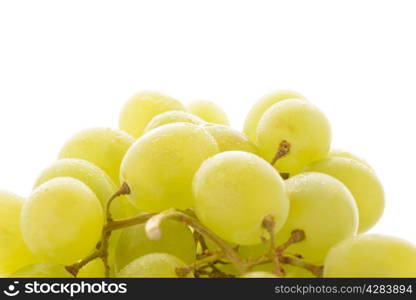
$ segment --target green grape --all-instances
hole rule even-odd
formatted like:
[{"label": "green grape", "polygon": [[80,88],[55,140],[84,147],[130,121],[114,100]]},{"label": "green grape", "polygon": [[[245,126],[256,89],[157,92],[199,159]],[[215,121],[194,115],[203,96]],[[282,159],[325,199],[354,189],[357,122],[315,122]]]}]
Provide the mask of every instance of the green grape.
[{"label": "green grape", "polygon": [[104,264],[101,259],[97,258],[96,258],[80,269],[77,275],[78,278],[104,278],[105,276],[105,268]]},{"label": "green grape", "polygon": [[270,164],[254,154],[240,151],[229,151],[215,155],[204,162],[194,177],[193,188],[195,199],[195,211],[202,223],[222,238],[230,242],[238,244],[257,244],[267,232],[262,226],[263,219],[270,214],[275,220],[275,229],[279,231],[286,219],[290,207],[283,180]]},{"label": "green grape", "polygon": [[402,239],[390,236],[374,234],[359,235],[343,241],[332,248],[329,252],[326,258],[324,268],[324,277],[387,277],[409,277],[413,278],[416,277],[416,246]]},{"label": "green grape", "polygon": [[[52,179],[58,177],[71,177],[83,182],[94,192],[101,203],[104,209],[108,200],[117,189],[117,188],[105,172],[93,164],[87,161],[79,159],[61,159],[56,161],[42,172],[37,179],[34,186],[35,188]],[[124,218],[126,215],[126,206],[129,205],[127,198],[122,196],[118,198],[112,203],[111,208],[112,215],[117,219]]]},{"label": "green grape", "polygon": [[83,258],[93,250],[97,243],[100,237],[104,219],[103,216],[103,210],[99,201],[96,196],[87,185],[75,179],[67,177],[55,178],[43,184],[33,191],[32,194],[23,206],[21,216],[21,224],[23,237],[30,250],[42,259],[49,262],[61,264],[69,264]]},{"label": "green grape", "polygon": [[59,264],[45,263],[37,263],[39,264],[34,264],[26,266],[18,270],[8,277],[15,278],[73,278],[72,274],[67,271],[64,266]]},{"label": "green grape", "polygon": [[384,209],[384,194],[382,186],[374,171],[366,165],[354,159],[342,157],[329,157],[308,166],[306,170],[324,173],[332,176],[341,181],[351,192],[354,197],[358,207],[359,215],[359,227],[358,232],[362,233],[374,226],[381,217]]},{"label": "green grape", "polygon": [[316,278],[316,276],[312,273],[304,268],[294,266],[287,264],[282,265],[282,266],[284,270],[284,277],[287,278]]},{"label": "green grape", "polygon": [[200,125],[204,123],[204,121],[198,117],[191,114],[187,112],[181,111],[168,111],[155,116],[156,117],[152,118],[150,122],[149,122],[144,130],[145,133],[160,126],[173,123],[182,122],[190,123],[196,125]]},{"label": "green grape", "polygon": [[146,91],[137,94],[130,98],[124,106],[119,117],[119,124],[120,128],[136,138],[140,137],[144,132],[144,130],[148,123],[157,115],[167,111],[178,110],[184,111],[185,109],[183,105],[177,100],[168,96],[155,92]]},{"label": "green grape", "polygon": [[161,224],[161,229],[162,235],[160,239],[156,240],[150,240],[146,235],[145,228],[145,224],[142,224],[127,228],[123,230],[119,238],[115,253],[116,261],[116,270],[120,270],[133,260],[144,255],[155,252],[162,253],[167,253],[175,256],[190,264],[195,261],[196,246],[193,235],[190,229],[183,224],[176,221],[168,220]]},{"label": "green grape", "polygon": [[258,124],[263,114],[274,104],[283,100],[290,99],[304,99],[304,97],[298,93],[293,91],[287,90],[281,90],[274,93],[265,96],[255,103],[249,112],[246,118],[244,126],[244,132],[247,136],[252,142],[256,142],[256,132]]},{"label": "green grape", "polygon": [[37,259],[27,247],[24,242],[21,232],[20,223],[20,215],[22,207],[25,201],[25,199],[6,191],[0,191],[0,277],[5,276],[16,271],[23,266],[37,262]]},{"label": "green grape", "polygon": [[339,181],[330,176],[319,173],[310,172],[297,175],[287,180],[286,185],[290,200],[290,211],[286,223],[276,236],[276,241],[280,244],[286,242],[290,237],[293,230],[303,230],[306,236],[305,240],[294,244],[289,247],[288,251],[302,255],[307,262],[317,264],[322,264],[327,253],[330,248],[337,243],[347,238],[356,234],[358,226],[358,211],[353,197],[347,188]]},{"label": "green grape", "polygon": [[238,131],[228,126],[223,125],[211,124],[207,124],[203,127],[216,139],[220,152],[231,151],[233,150],[250,152],[256,154],[258,153],[256,146],[248,140],[246,136]]},{"label": "green grape", "polygon": [[59,154],[59,158],[74,158],[83,159],[94,164],[103,170],[108,174],[115,184],[119,185],[119,174],[120,164],[128,148],[133,144],[134,140],[130,135],[122,131],[109,128],[92,128],[80,132],[73,136],[62,148]]},{"label": "green grape", "polygon": [[367,161],[349,152],[341,150],[334,149],[329,152],[328,157],[342,157],[352,159],[362,163],[368,167],[372,169],[373,169],[371,165],[369,165]]},{"label": "green grape", "polygon": [[277,278],[279,277],[270,272],[260,271],[253,271],[251,272],[246,273],[240,278]]},{"label": "green grape", "polygon": [[191,101],[187,106],[187,110],[198,117],[207,122],[225,125],[229,125],[229,121],[227,116],[223,110],[219,106],[214,103],[210,101],[203,100]]},{"label": "green grape", "polygon": [[277,171],[292,174],[296,174],[308,164],[316,160],[326,157],[330,149],[331,137],[331,132],[329,123],[325,116],[314,106],[307,101],[294,99],[292,100],[283,100],[271,106],[263,115],[258,124],[257,131],[257,144],[261,156],[269,162],[273,160],[282,142],[287,141],[290,145],[289,153],[279,159],[274,165]]},{"label": "green grape", "polygon": [[[266,242],[267,243],[261,243],[254,245],[243,245],[239,246],[238,251],[239,255],[245,259],[251,259],[249,260],[257,259],[267,254],[270,250],[270,243]],[[252,271],[267,272],[273,272],[273,264],[271,263],[267,263],[265,264],[257,265],[252,268]]]},{"label": "green grape", "polygon": [[140,257],[136,259],[130,263],[126,266],[119,272],[118,277],[123,278],[174,278],[178,277],[176,273],[176,268],[186,267],[186,264],[180,259],[170,254],[164,253],[152,253]]},{"label": "green grape", "polygon": [[185,209],[191,207],[193,202],[192,187],[192,178],[203,161],[218,152],[218,147],[214,139],[204,128],[188,123],[175,123],[166,125],[151,131],[136,141],[126,154],[121,165],[120,179],[129,185],[131,192],[128,197],[141,211],[156,212],[171,208]]}]

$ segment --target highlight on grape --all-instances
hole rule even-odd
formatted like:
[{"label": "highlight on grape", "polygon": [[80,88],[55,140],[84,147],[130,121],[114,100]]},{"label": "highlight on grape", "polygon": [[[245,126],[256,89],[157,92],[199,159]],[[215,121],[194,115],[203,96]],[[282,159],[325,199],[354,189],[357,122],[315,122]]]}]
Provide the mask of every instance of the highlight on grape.
[{"label": "highlight on grape", "polygon": [[416,247],[414,243],[391,236],[367,233],[382,217],[385,201],[383,189],[374,169],[363,159],[343,150],[331,149],[331,125],[322,111],[297,92],[281,90],[261,98],[249,111],[242,132],[230,127],[228,115],[212,101],[200,100],[185,105],[170,96],[148,91],[139,93],[130,98],[121,110],[118,128],[92,128],[76,133],[63,145],[56,161],[39,172],[30,195],[23,197],[7,191],[0,191],[0,277],[80,278],[93,277],[213,278],[373,277],[416,277]]}]

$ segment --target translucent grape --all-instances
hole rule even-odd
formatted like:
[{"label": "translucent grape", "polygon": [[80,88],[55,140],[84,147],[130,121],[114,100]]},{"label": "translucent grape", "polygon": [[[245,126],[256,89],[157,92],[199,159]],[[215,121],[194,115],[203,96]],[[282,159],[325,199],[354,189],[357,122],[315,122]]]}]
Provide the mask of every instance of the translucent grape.
[{"label": "translucent grape", "polygon": [[99,201],[94,193],[82,182],[72,178],[66,177],[62,177],[53,179],[43,184],[36,189],[25,203],[22,210],[21,217],[21,226],[24,240],[31,251],[41,258],[46,261],[65,265],[72,263],[84,257],[92,251],[96,245],[100,237],[103,224],[103,210]]},{"label": "translucent grape", "polygon": [[290,238],[292,231],[299,229],[304,231],[306,238],[305,240],[294,244],[289,247],[288,251],[302,255],[306,261],[316,264],[322,264],[327,253],[330,248],[337,243],[347,238],[356,234],[358,226],[358,211],[353,197],[347,188],[339,181],[330,176],[323,174],[310,172],[297,175],[287,180],[286,184],[290,200],[290,208],[289,215],[285,224],[282,229],[278,232],[276,239],[279,243],[283,243]]},{"label": "translucent grape", "polygon": [[193,202],[192,189],[192,178],[203,161],[218,152],[218,147],[214,139],[204,128],[188,123],[174,123],[152,130],[136,141],[126,154],[121,166],[121,180],[129,185],[131,192],[128,197],[140,210],[148,212],[155,212],[171,208],[185,209],[191,207]]},{"label": "translucent grape", "polygon": [[27,247],[23,240],[20,227],[20,213],[25,200],[15,194],[4,191],[0,191],[0,276],[6,276],[11,273],[24,266],[30,264],[34,263],[38,260]]},{"label": "translucent grape", "polygon": [[92,128],[79,132],[69,139],[62,148],[59,154],[59,158],[76,158],[88,161],[96,165],[107,173],[117,186],[119,183],[119,174],[120,164],[126,152],[135,140],[132,137],[123,131],[109,128]]},{"label": "translucent grape", "polygon": [[204,123],[205,123],[202,119],[187,112],[181,111],[168,111],[155,116],[147,125],[144,131],[145,132],[147,132],[160,126],[173,123],[182,122],[190,123],[196,125],[200,125]]},{"label": "translucent grape", "polygon": [[314,163],[308,166],[307,170],[324,173],[332,176],[344,183],[351,192],[355,199],[358,207],[359,215],[359,227],[358,232],[362,233],[374,226],[381,217],[384,209],[384,194],[382,186],[374,171],[366,165],[354,159],[342,157],[330,157]]},{"label": "translucent grape", "polygon": [[78,278],[104,278],[105,276],[105,268],[103,263],[101,259],[98,258],[93,260],[86,265],[80,269],[77,275]]},{"label": "translucent grape", "polygon": [[146,91],[137,94],[130,98],[124,106],[119,117],[119,124],[120,128],[136,138],[140,137],[143,133],[145,128],[150,121],[157,115],[167,111],[177,110],[185,110],[184,106],[177,100],[168,96],[155,92]]},{"label": "translucent grape", "polygon": [[116,269],[120,270],[133,260],[144,255],[155,252],[160,253],[167,253],[175,256],[190,264],[195,261],[196,246],[192,232],[188,227],[176,221],[167,220],[161,224],[162,237],[158,240],[151,240],[147,238],[145,230],[145,224],[142,224],[127,228],[123,230],[119,238],[115,253],[116,261]]},{"label": "translucent grape", "polygon": [[332,248],[329,252],[325,260],[324,277],[368,277],[372,278],[377,277],[416,277],[416,246],[404,240],[394,237],[375,234],[369,234],[367,235],[359,235],[343,241]]},{"label": "translucent grape", "polygon": [[373,169],[371,165],[369,165],[367,161],[349,152],[341,150],[333,149],[333,151],[332,149],[328,155],[330,157],[336,156],[334,157],[340,157],[349,158],[357,161],[362,163],[368,167],[372,169]]},{"label": "translucent grape", "polygon": [[238,131],[228,126],[223,125],[211,124],[207,124],[203,126],[215,139],[218,145],[220,152],[236,150],[237,151],[243,151],[250,152],[256,154],[258,153],[256,146],[248,140],[246,136]]},{"label": "translucent grape", "polygon": [[240,278],[277,278],[279,277],[270,272],[262,271],[254,271],[252,272],[246,273]]},{"label": "translucent grape", "polygon": [[256,102],[249,112],[246,118],[244,126],[244,132],[247,136],[252,142],[256,142],[256,132],[259,121],[266,110],[274,104],[283,100],[290,99],[304,99],[304,97],[298,93],[293,91],[287,90],[281,90],[274,93],[267,95]]},{"label": "translucent grape", "polygon": [[41,263],[37,264],[34,264],[26,266],[22,268],[15,272],[8,277],[15,278],[73,278],[72,274],[67,271],[64,266],[59,264],[45,263]]},{"label": "translucent grape", "polygon": [[286,220],[289,208],[289,201],[285,189],[283,180],[270,164],[254,154],[240,151],[230,151],[218,154],[206,160],[196,174],[193,183],[193,189],[195,197],[195,211],[202,223],[224,239],[230,242],[238,244],[257,244],[265,234],[265,230],[262,226],[263,219],[269,215],[274,216],[276,227],[278,231]]},{"label": "translucent grape", "polygon": [[257,131],[257,144],[261,156],[269,162],[273,160],[282,142],[287,141],[290,145],[290,149],[289,153],[282,157],[274,164],[275,168],[281,172],[293,174],[297,173],[308,164],[316,160],[323,158],[327,155],[330,148],[331,138],[331,132],[329,123],[325,116],[314,105],[302,100],[285,100],[272,105],[263,115],[258,124]]},{"label": "translucent grape", "polygon": [[193,114],[199,117],[206,122],[220,124],[225,125],[229,125],[229,121],[227,116],[223,110],[219,106],[214,103],[210,101],[202,100],[196,100],[198,101],[193,101],[188,104],[187,110]]},{"label": "translucent grape", "polygon": [[[117,188],[113,182],[105,172],[93,164],[87,161],[79,159],[61,159],[56,161],[42,172],[37,179],[34,186],[35,188],[48,181],[54,178],[61,177],[71,177],[83,182],[94,192],[101,203],[103,208],[106,206],[107,201],[110,197],[117,189]],[[126,205],[129,205],[128,201],[126,197],[120,197],[112,203],[111,209],[112,215],[117,219],[126,217]]]},{"label": "translucent grape", "polygon": [[183,261],[176,257],[172,255],[164,253],[152,253],[140,257],[136,259],[129,264],[125,267],[119,272],[118,277],[125,278],[174,278],[178,277],[176,273],[176,268],[185,267],[187,266]]}]

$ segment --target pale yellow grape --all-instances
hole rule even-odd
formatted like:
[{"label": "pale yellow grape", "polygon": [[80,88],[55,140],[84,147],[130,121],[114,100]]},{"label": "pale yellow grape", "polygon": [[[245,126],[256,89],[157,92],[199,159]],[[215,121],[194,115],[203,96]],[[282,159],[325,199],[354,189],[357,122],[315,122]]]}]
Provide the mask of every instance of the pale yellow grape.
[{"label": "pale yellow grape", "polygon": [[144,132],[144,130],[148,123],[157,115],[167,111],[178,110],[184,111],[185,109],[183,105],[179,101],[175,99],[157,92],[146,91],[137,94],[130,98],[124,106],[119,117],[119,124],[120,128],[136,138],[140,137]]},{"label": "pale yellow grape", "polygon": [[147,125],[144,131],[145,132],[147,132],[163,125],[179,122],[184,122],[193,124],[198,125],[205,123],[203,120],[198,117],[187,112],[181,111],[169,111],[155,116]]},{"label": "pale yellow grape", "polygon": [[303,96],[296,92],[288,90],[280,90],[276,92],[265,96],[255,103],[249,112],[246,118],[244,126],[244,132],[251,141],[254,142],[256,141],[256,132],[258,123],[265,111],[269,108],[274,104],[283,100],[290,99],[305,99]]},{"label": "pale yellow grape", "polygon": [[279,277],[270,272],[262,271],[253,271],[251,272],[246,273],[240,278],[277,278]]},{"label": "pale yellow grape", "polygon": [[262,157],[269,162],[274,158],[282,142],[287,141],[290,145],[290,149],[289,153],[279,159],[274,165],[278,171],[291,174],[295,174],[311,162],[326,157],[330,148],[331,138],[331,131],[329,123],[323,113],[310,103],[302,100],[283,100],[271,106],[263,115],[258,124],[257,131],[257,146]]},{"label": "pale yellow grape", "polygon": [[176,268],[186,267],[186,264],[180,259],[172,255],[165,253],[152,253],[140,257],[136,259],[130,263],[119,272],[118,277],[123,278],[177,278]]},{"label": "pale yellow grape", "polygon": [[416,278],[416,246],[402,239],[390,236],[375,234],[369,234],[367,235],[360,235],[343,241],[332,248],[329,252],[325,260],[324,277],[407,277]]},{"label": "pale yellow grape", "polygon": [[314,163],[307,167],[307,170],[311,171],[324,173],[336,178],[342,182],[351,192],[354,197],[358,207],[359,215],[359,227],[358,232],[362,233],[368,230],[375,225],[382,215],[384,210],[384,194],[382,186],[374,171],[366,165],[354,159],[342,157],[329,157]]},{"label": "pale yellow grape", "polygon": [[145,224],[142,224],[130,227],[123,230],[119,238],[115,254],[116,269],[120,270],[133,260],[139,257],[147,254],[156,252],[161,253],[167,253],[175,256],[190,264],[195,261],[196,246],[193,235],[190,229],[185,225],[176,221],[168,220],[161,224],[161,230],[162,234],[160,239],[156,240],[149,240],[145,231]]},{"label": "pale yellow grape", "polygon": [[128,148],[133,144],[134,140],[130,135],[120,130],[99,127],[85,130],[78,133],[68,140],[62,148],[59,154],[59,158],[76,158],[86,160],[96,165],[107,173],[117,186],[119,183],[119,174],[120,164]]},{"label": "pale yellow grape", "polygon": [[39,264],[34,264],[26,266],[18,270],[8,277],[15,278],[73,278],[74,276],[67,271],[64,265],[48,263],[37,263]]},{"label": "pale yellow grape", "polygon": [[266,235],[266,231],[262,226],[263,219],[270,214],[275,220],[275,229],[279,230],[286,220],[289,209],[289,202],[283,180],[270,164],[254,154],[240,151],[229,151],[215,155],[204,162],[196,174],[193,183],[193,189],[195,197],[195,211],[200,221],[222,238],[230,242],[243,245],[256,244],[261,241],[261,237]]},{"label": "pale yellow grape", "polygon": [[0,277],[9,275],[9,274],[26,265],[31,264],[37,261],[36,257],[31,252],[24,243],[21,232],[20,223],[20,215],[22,207],[25,201],[23,198],[12,193],[4,191],[0,191]]},{"label": "pale yellow grape", "polygon": [[22,210],[21,217],[21,226],[24,240],[31,251],[41,258],[46,261],[65,265],[73,263],[89,254],[95,247],[100,237],[103,224],[103,210],[98,199],[88,186],[81,182],[75,179],[67,177],[63,177],[50,180],[35,189],[25,203]]},{"label": "pale yellow grape", "polygon": [[219,151],[214,138],[204,129],[190,123],[174,123],[154,129],[138,139],[125,155],[121,167],[120,179],[129,185],[131,192],[128,197],[141,211],[150,212],[156,212],[171,208],[185,209],[193,206],[192,179],[202,162]]},{"label": "pale yellow grape", "polygon": [[[71,177],[83,182],[94,192],[101,203],[104,209],[108,200],[117,189],[115,185],[109,177],[104,171],[93,164],[87,161],[79,159],[61,159],[56,161],[44,170],[42,172],[38,177],[34,185],[35,188],[48,181],[54,178],[61,177]],[[126,208],[125,206],[129,204],[126,197],[119,197],[112,203],[111,210],[113,217],[117,219],[126,217]]]},{"label": "pale yellow grape", "polygon": [[213,102],[204,100],[197,100],[190,102],[187,106],[187,110],[198,117],[207,122],[225,125],[229,125],[229,121],[227,116],[225,112],[217,105]]},{"label": "pale yellow grape", "polygon": [[77,275],[78,278],[104,278],[105,276],[105,267],[102,260],[99,258],[93,260],[86,265],[80,269]]},{"label": "pale yellow grape", "polygon": [[327,252],[332,246],[345,239],[356,234],[358,226],[358,212],[356,204],[353,197],[350,192],[341,182],[330,176],[321,173],[307,172],[295,176],[285,181],[290,200],[290,208],[289,215],[285,224],[275,237],[279,244],[285,242],[290,238],[292,231],[300,229],[304,231],[306,237],[305,240],[294,244],[289,247],[288,251],[302,255],[306,261],[316,264],[322,264]]},{"label": "pale yellow grape", "polygon": [[244,134],[228,126],[223,125],[211,124],[207,124],[203,127],[216,139],[220,152],[237,150],[235,151],[243,151],[250,152],[256,154],[258,153],[256,146],[251,142],[248,139]]},{"label": "pale yellow grape", "polygon": [[329,152],[328,156],[331,157],[335,156],[336,157],[343,157],[352,159],[362,163],[372,169],[372,166],[368,164],[368,162],[362,158],[355,155],[349,152],[341,150],[333,149]]}]

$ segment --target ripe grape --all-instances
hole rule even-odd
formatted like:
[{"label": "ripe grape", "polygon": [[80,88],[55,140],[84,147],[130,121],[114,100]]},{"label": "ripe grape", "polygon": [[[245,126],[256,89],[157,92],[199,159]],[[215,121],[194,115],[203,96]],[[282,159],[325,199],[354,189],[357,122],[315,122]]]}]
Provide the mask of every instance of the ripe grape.
[{"label": "ripe grape", "polygon": [[227,116],[223,110],[213,102],[204,100],[191,101],[187,106],[187,110],[198,117],[207,122],[225,125],[229,125],[229,121]]},{"label": "ripe grape", "polygon": [[237,151],[243,151],[250,152],[256,154],[258,153],[256,146],[248,140],[246,136],[238,131],[228,126],[223,125],[211,124],[207,124],[203,126],[215,139],[218,145],[220,152],[236,150]]},{"label": "ripe grape", "polygon": [[192,189],[192,178],[202,162],[209,157],[218,153],[218,147],[214,139],[204,128],[188,123],[174,123],[162,126],[149,132],[137,140],[125,155],[121,167],[121,180],[129,185],[131,192],[128,197],[140,210],[148,212],[155,212],[171,208],[185,209],[191,207],[193,202]]},{"label": "ripe grape", "polygon": [[289,247],[288,251],[295,253],[301,254],[308,262],[316,264],[322,264],[328,250],[337,243],[351,236],[356,234],[358,226],[358,214],[356,205],[353,197],[347,188],[339,181],[330,176],[319,173],[310,172],[297,175],[287,180],[286,184],[290,200],[290,208],[289,215],[285,224],[276,237],[277,244],[284,243],[290,238],[292,231],[300,229],[304,231],[306,238],[305,240],[294,244]]},{"label": "ripe grape", "polygon": [[72,274],[67,271],[63,265],[50,263],[40,263],[36,264],[28,265],[18,270],[8,277],[15,278],[73,278]]},{"label": "ripe grape", "polygon": [[330,148],[331,138],[331,132],[329,123],[323,113],[310,103],[303,100],[283,100],[271,106],[263,115],[258,123],[257,132],[257,144],[261,156],[268,161],[272,161],[282,142],[287,141],[290,145],[289,153],[280,158],[274,165],[277,171],[292,174],[296,174],[308,164],[316,160],[323,158],[327,155]]},{"label": "ripe grape", "polygon": [[[71,177],[83,182],[94,192],[101,203],[103,208],[105,208],[107,201],[117,189],[115,185],[105,172],[93,164],[87,161],[79,159],[61,159],[56,161],[42,172],[37,179],[34,186],[35,188],[48,181],[57,177]],[[120,197],[112,203],[111,210],[113,216],[118,219],[126,216],[127,205],[130,205],[127,198],[122,196]]]},{"label": "ripe grape", "polygon": [[30,250],[45,261],[61,264],[70,264],[84,257],[93,250],[100,237],[103,221],[103,210],[99,201],[96,196],[87,185],[75,179],[67,177],[63,177],[50,180],[43,184],[33,191],[31,195],[22,208],[21,219],[21,224],[23,237]]},{"label": "ripe grape", "polygon": [[244,132],[247,136],[252,142],[256,142],[256,132],[259,121],[264,113],[269,108],[274,104],[283,100],[290,99],[304,99],[304,97],[298,93],[293,91],[287,90],[281,90],[274,93],[267,95],[256,102],[249,112],[246,118],[244,126]]},{"label": "ripe grape", "polygon": [[134,140],[130,135],[122,131],[109,128],[92,128],[79,132],[66,142],[60,151],[59,158],[76,158],[86,160],[94,164],[106,172],[117,186],[119,183],[119,174],[120,164],[128,148],[133,144]]},{"label": "ripe grape", "polygon": [[147,124],[151,121],[153,117],[164,112],[173,110],[177,111],[180,110],[184,111],[185,109],[183,105],[177,100],[168,96],[155,92],[146,91],[137,94],[130,98],[124,106],[120,114],[119,123],[120,128],[134,137],[137,138],[142,135]]},{"label": "ripe grape", "polygon": [[246,273],[240,278],[277,278],[279,277],[270,272],[262,271],[253,271],[251,272]]},{"label": "ripe grape", "polygon": [[155,116],[147,125],[145,129],[144,128],[144,132],[147,132],[163,125],[179,122],[183,122],[190,123],[196,125],[200,125],[204,123],[204,121],[198,117],[191,114],[187,112],[181,111],[168,111]]},{"label": "ripe grape", "polygon": [[314,163],[307,167],[307,170],[311,171],[324,173],[333,176],[342,182],[351,192],[354,197],[358,207],[359,215],[359,227],[358,232],[362,233],[368,230],[375,225],[382,215],[384,208],[384,194],[382,186],[374,171],[366,165],[354,159],[342,157],[329,157]]},{"label": "ripe grape", "polygon": [[333,149],[329,152],[328,156],[331,157],[335,156],[336,157],[340,157],[349,158],[357,161],[362,163],[368,167],[372,169],[372,166],[368,164],[368,162],[360,157],[357,156],[351,153],[346,151]]},{"label": "ripe grape", "polygon": [[102,260],[98,258],[96,258],[84,266],[80,269],[77,275],[78,278],[104,278],[105,276],[105,269],[104,264]]},{"label": "ripe grape", "polygon": [[119,272],[118,277],[125,278],[174,278],[178,277],[176,272],[176,268],[186,267],[186,264],[180,259],[170,254],[164,253],[152,253],[140,257],[136,259],[130,263],[126,266]]},{"label": "ripe grape", "polygon": [[359,235],[343,241],[332,248],[329,252],[326,258],[324,268],[324,277],[409,277],[413,278],[416,277],[416,246],[402,239],[389,236],[374,234]]},{"label": "ripe grape", "polygon": [[195,211],[201,222],[225,240],[238,244],[258,244],[266,232],[262,225],[264,218],[269,215],[273,216],[275,220],[275,229],[279,230],[285,221],[289,210],[289,204],[283,180],[270,164],[254,154],[240,151],[229,151],[215,155],[204,162],[194,177],[193,188],[195,199]]},{"label": "ripe grape", "polygon": [[161,224],[161,229],[162,235],[160,239],[156,240],[149,240],[145,231],[145,223],[124,229],[120,235],[116,249],[115,257],[116,259],[116,269],[120,270],[133,260],[139,257],[147,254],[156,252],[161,253],[167,253],[175,256],[181,259],[185,262],[189,264],[195,261],[196,246],[192,232],[188,227],[181,223],[171,220],[167,220]]},{"label": "ripe grape", "polygon": [[38,260],[27,247],[24,242],[21,232],[20,223],[20,215],[25,199],[6,191],[0,191],[0,277],[5,276],[28,264],[34,263]]}]

